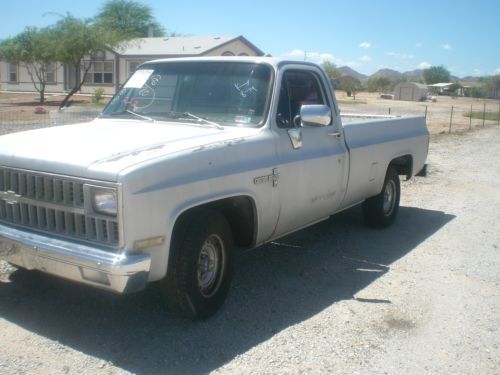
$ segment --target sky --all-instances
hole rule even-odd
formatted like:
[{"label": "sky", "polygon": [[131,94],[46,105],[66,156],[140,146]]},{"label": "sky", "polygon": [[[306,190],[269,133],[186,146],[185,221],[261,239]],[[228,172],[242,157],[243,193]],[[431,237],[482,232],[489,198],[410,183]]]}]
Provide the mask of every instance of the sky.
[{"label": "sky", "polygon": [[[150,6],[156,19],[169,31],[187,35],[242,35],[264,52],[273,56],[312,61],[319,63],[328,60],[339,66],[346,65],[364,74],[372,74],[379,69],[388,68],[403,72],[441,64],[457,77],[500,74],[500,0],[453,1],[449,0],[405,0],[307,1],[253,0],[249,1],[225,0],[198,1],[144,0],[139,2]],[[54,23],[59,19],[54,13],[64,14],[68,12],[77,17],[86,18],[96,15],[106,1],[100,0],[70,1],[65,0],[22,0],[2,2],[0,15],[0,40],[15,35],[28,26],[44,27]]]}]

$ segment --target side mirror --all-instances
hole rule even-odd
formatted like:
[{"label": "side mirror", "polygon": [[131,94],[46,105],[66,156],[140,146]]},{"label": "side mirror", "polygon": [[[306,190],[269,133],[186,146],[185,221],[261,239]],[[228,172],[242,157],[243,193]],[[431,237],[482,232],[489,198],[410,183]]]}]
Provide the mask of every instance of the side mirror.
[{"label": "side mirror", "polygon": [[331,110],[327,105],[302,105],[300,111],[300,118],[302,127],[315,127],[326,126],[330,125],[332,121],[332,117]]}]

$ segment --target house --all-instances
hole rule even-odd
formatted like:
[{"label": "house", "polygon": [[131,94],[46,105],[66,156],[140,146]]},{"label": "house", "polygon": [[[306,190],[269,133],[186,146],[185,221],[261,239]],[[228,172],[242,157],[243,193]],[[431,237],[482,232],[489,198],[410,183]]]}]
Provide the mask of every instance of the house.
[{"label": "house", "polygon": [[427,86],[422,84],[411,82],[403,82],[396,85],[394,89],[394,100],[419,101],[426,100],[428,92],[427,90]]},{"label": "house", "polygon": [[[263,52],[242,36],[235,37],[229,36],[182,36],[180,37],[153,37],[136,39],[125,42],[114,48],[108,48],[86,58],[84,62],[85,68],[91,60],[91,66],[80,92],[86,94],[92,94],[96,88],[101,87],[106,94],[114,94],[140,64],[146,61],[163,58],[206,56],[264,56]],[[21,65],[0,61],[0,90],[4,91],[27,92],[36,92],[26,68]],[[49,68],[46,93],[58,93],[68,91],[76,85],[74,67],[67,66],[60,64],[54,64]],[[77,73],[80,77],[84,72],[83,68]]]},{"label": "house", "polygon": [[453,83],[449,82],[451,83],[439,83],[433,84],[428,86],[432,93],[440,95],[461,96],[465,95],[464,94],[464,88],[461,84],[457,83]]}]

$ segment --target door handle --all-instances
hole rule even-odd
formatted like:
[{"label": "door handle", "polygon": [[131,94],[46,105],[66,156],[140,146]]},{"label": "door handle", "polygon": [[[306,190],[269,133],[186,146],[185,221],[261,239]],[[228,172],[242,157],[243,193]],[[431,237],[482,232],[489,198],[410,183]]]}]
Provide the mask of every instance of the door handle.
[{"label": "door handle", "polygon": [[336,132],[334,132],[328,133],[328,136],[335,137],[335,138],[339,138],[341,137],[341,133],[338,131]]}]

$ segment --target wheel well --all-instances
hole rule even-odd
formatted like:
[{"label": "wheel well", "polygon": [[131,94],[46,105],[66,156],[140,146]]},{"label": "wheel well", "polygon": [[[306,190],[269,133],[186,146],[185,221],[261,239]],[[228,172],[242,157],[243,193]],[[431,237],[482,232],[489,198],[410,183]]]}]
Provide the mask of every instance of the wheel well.
[{"label": "wheel well", "polygon": [[256,241],[257,218],[255,205],[252,199],[247,196],[237,196],[214,201],[191,208],[181,214],[175,224],[173,234],[176,231],[178,224],[188,216],[195,215],[197,210],[209,209],[217,211],[224,215],[230,226],[234,239],[235,245],[239,247],[250,247],[254,245]]},{"label": "wheel well", "polygon": [[407,180],[411,178],[412,174],[413,162],[412,156],[410,155],[405,155],[394,159],[389,163],[389,166],[391,166],[395,168],[399,176],[400,175],[405,175],[407,179]]}]

